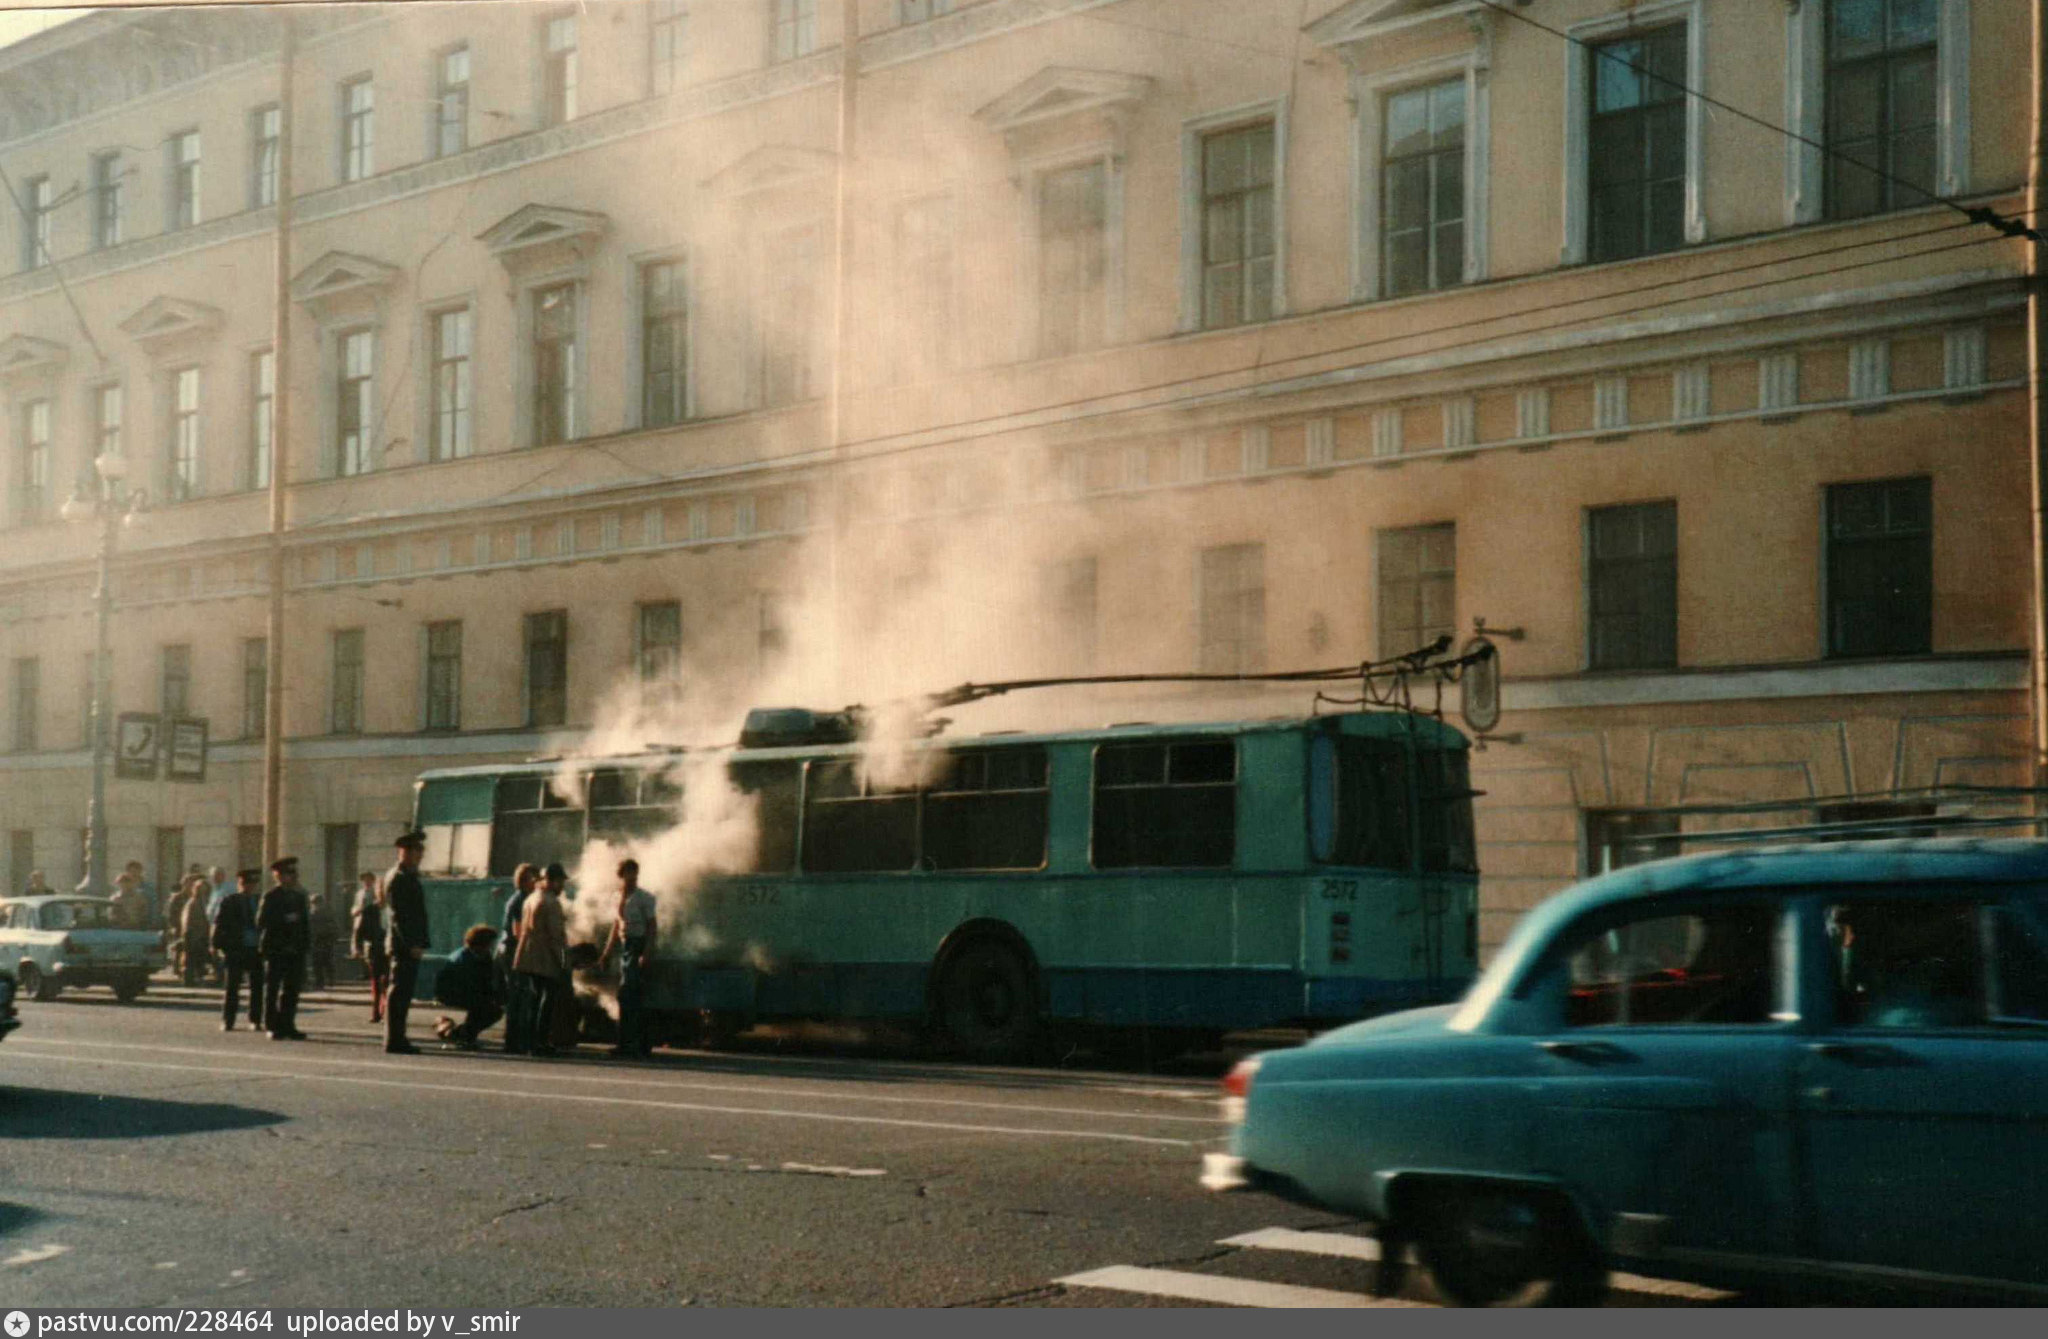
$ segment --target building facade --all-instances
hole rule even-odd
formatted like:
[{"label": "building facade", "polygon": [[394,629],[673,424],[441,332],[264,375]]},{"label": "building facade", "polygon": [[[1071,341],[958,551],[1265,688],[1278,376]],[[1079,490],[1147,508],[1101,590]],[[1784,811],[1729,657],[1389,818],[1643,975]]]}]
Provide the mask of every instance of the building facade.
[{"label": "building facade", "polygon": [[[972,680],[1052,673],[1241,672],[1353,663],[1502,628],[1504,720],[1476,759],[1486,945],[1577,874],[1653,850],[1699,806],[1830,800],[1833,817],[1919,811],[1927,787],[2028,783],[2029,487],[2023,246],[1950,207],[2024,208],[2028,13],[2005,0],[1309,0],[859,0],[850,154],[841,154],[842,10],[830,0],[595,0],[572,6],[473,4],[99,12],[0,51],[0,162],[14,199],[0,297],[6,543],[0,544],[1,814],[15,887],[31,867],[76,880],[87,796],[94,534],[56,514],[101,451],[122,454],[152,504],[120,537],[111,705],[206,719],[212,743],[204,782],[110,782],[114,861],[248,864],[261,846],[262,696],[270,674],[285,685],[286,841],[329,886],[382,856],[422,767],[549,754],[579,741],[723,740],[748,704],[836,705]],[[1250,687],[1012,699],[962,711],[954,729],[1301,711],[1303,693]],[[272,353],[283,21],[300,24],[292,68],[289,361]],[[266,645],[271,402],[288,388],[285,645]]]}]

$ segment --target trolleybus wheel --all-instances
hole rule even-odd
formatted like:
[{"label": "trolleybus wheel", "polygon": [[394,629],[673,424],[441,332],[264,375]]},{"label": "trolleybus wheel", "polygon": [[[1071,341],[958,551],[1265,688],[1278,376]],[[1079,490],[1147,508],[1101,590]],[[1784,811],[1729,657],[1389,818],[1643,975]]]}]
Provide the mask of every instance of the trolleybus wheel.
[{"label": "trolleybus wheel", "polygon": [[1038,1036],[1039,1022],[1034,986],[1028,965],[1014,949],[993,939],[974,940],[954,952],[941,966],[936,992],[938,1021],[951,1041],[969,1056],[981,1060],[1010,1060],[1026,1054]]},{"label": "trolleybus wheel", "polygon": [[145,992],[147,984],[147,977],[137,974],[130,974],[118,978],[113,984],[113,992],[120,1003],[131,1003]]}]

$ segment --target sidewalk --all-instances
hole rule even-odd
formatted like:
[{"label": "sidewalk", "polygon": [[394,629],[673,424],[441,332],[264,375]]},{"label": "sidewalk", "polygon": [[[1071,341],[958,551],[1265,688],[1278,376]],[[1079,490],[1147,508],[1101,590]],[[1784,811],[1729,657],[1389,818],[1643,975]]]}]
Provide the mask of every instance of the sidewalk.
[{"label": "sidewalk", "polygon": [[[170,1000],[204,1001],[219,1004],[223,988],[217,985],[189,987],[181,984],[175,976],[160,974],[150,978],[144,998],[153,997]],[[370,992],[367,981],[339,983],[326,989],[316,990],[309,987],[301,991],[300,1001],[327,1005],[354,1005],[362,1007],[367,1013]]]}]

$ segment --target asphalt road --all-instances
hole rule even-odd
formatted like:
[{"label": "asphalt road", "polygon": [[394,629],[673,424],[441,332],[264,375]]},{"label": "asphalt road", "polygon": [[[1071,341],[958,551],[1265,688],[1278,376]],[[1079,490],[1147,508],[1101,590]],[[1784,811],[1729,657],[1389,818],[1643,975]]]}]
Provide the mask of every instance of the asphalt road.
[{"label": "asphalt road", "polygon": [[[1367,1304],[1374,1245],[1355,1224],[1254,1196],[1213,1196],[1195,1184],[1203,1151],[1223,1146],[1213,1074],[981,1067],[820,1046],[663,1053],[645,1064],[583,1055],[542,1061],[485,1053],[383,1056],[360,993],[324,994],[300,1010],[307,1043],[277,1043],[245,1029],[223,1035],[212,999],[156,990],[131,1007],[94,990],[21,1006],[25,1023],[0,1048],[0,1294],[10,1306],[100,1305],[522,1307],[580,1305],[1143,1306]],[[1623,1305],[1702,1301],[1652,1290],[1618,1294]],[[414,1012],[414,1038],[426,1044],[433,1008]],[[1404,1295],[1428,1303],[1426,1282]]]}]

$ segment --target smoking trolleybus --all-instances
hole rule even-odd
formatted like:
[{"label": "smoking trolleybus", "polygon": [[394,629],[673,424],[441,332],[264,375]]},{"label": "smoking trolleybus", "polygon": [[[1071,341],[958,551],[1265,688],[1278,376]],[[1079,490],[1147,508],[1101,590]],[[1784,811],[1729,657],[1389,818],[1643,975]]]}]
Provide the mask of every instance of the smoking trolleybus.
[{"label": "smoking trolleybus", "polygon": [[[656,1024],[709,1019],[727,1029],[774,1019],[892,1019],[934,1024],[961,1050],[987,1058],[1022,1053],[1049,1023],[1176,1031],[1188,1037],[1290,1022],[1324,1025],[1457,996],[1476,970],[1476,873],[1466,739],[1453,728],[1414,712],[1352,712],[1303,718],[926,739],[907,746],[917,784],[881,785],[837,713],[755,711],[739,747],[717,750],[731,783],[754,800],[756,824],[744,872],[705,876],[690,890],[655,887],[663,904],[648,1003]],[[497,920],[519,861],[575,863],[589,841],[643,842],[680,821],[682,773],[702,777],[703,751],[427,771],[417,782],[415,821],[428,838],[424,872],[436,947],[453,948],[469,923]],[[567,765],[580,773],[578,785],[550,784]]]}]

